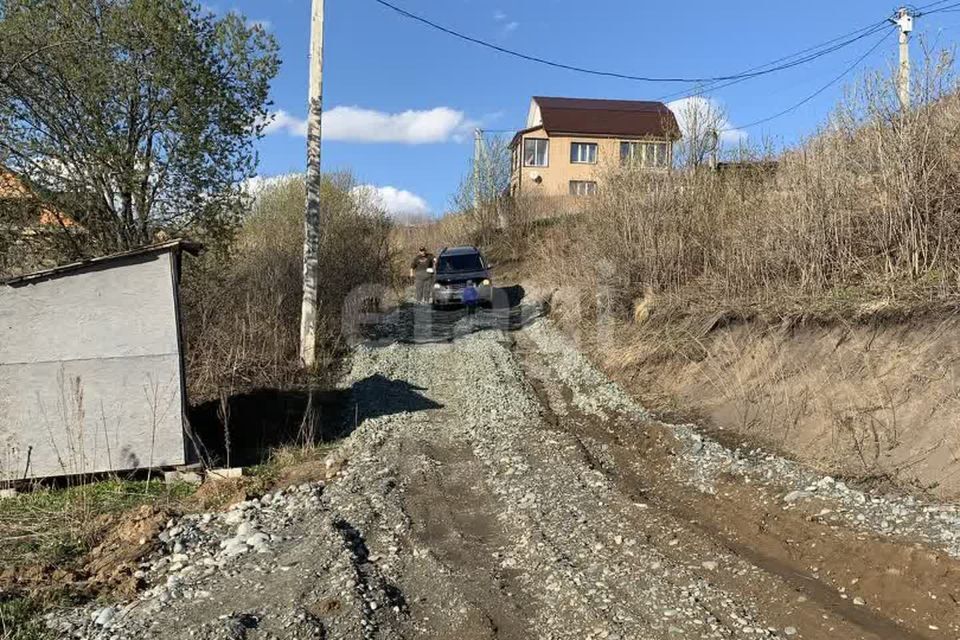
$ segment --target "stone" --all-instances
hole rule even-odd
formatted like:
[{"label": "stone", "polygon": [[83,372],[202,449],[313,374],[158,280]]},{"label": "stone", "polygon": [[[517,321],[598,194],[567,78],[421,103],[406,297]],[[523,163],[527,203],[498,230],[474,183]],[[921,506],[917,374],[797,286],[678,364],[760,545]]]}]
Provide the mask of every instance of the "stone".
[{"label": "stone", "polygon": [[164,472],[164,479],[167,484],[184,483],[198,485],[202,483],[202,477],[197,473],[193,471],[186,471],[175,470]]},{"label": "stone", "polygon": [[718,563],[715,561],[705,561],[701,564],[703,568],[710,571],[715,571],[718,567]]},{"label": "stone", "polygon": [[789,626],[784,628],[784,634],[788,636],[794,636],[798,633],[796,628],[791,626]]},{"label": "stone", "polygon": [[223,551],[223,554],[228,557],[233,557],[245,554],[249,551],[250,547],[245,542],[234,539],[231,539],[227,544]]},{"label": "stone", "polygon": [[102,627],[109,625],[116,615],[117,610],[113,607],[105,607],[95,612],[94,625]]},{"label": "stone", "polygon": [[811,493],[807,491],[797,490],[788,493],[783,497],[783,501],[787,503],[792,503],[811,497]]},{"label": "stone", "polygon": [[216,481],[241,478],[243,475],[243,468],[223,468],[221,469],[209,470],[207,473],[207,479],[209,480]]},{"label": "stone", "polygon": [[231,526],[239,524],[245,520],[242,510],[237,510],[229,511],[224,515],[223,519],[226,524]]}]

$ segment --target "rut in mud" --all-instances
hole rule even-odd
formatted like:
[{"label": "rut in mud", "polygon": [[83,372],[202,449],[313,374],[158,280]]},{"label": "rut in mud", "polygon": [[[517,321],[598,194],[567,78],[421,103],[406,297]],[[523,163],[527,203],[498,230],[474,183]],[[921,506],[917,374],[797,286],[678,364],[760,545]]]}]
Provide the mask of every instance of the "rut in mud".
[{"label": "rut in mud", "polygon": [[[606,638],[907,638],[960,638],[960,565],[951,555],[956,511],[891,500],[875,502],[828,479],[800,491],[786,481],[801,472],[766,454],[742,455],[700,437],[692,427],[661,425],[594,369],[544,321],[529,316],[505,329],[460,317],[448,338],[358,347],[343,385],[353,387],[358,427],[337,453],[344,470],[326,486],[305,486],[241,504],[225,514],[186,517],[168,527],[168,550],[143,568],[152,588],[136,600],[113,609],[83,610],[51,617],[51,624],[65,633],[98,638]],[[894,511],[905,524],[894,534],[873,528],[865,510]]]}]

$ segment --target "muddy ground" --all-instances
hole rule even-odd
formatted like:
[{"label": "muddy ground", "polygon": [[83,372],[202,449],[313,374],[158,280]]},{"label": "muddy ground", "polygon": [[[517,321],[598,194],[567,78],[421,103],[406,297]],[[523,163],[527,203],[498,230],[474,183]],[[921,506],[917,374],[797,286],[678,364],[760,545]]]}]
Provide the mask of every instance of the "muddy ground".
[{"label": "muddy ground", "polygon": [[161,551],[139,569],[149,589],[128,602],[54,613],[48,620],[60,635],[84,638],[434,638],[438,639],[537,638],[808,638],[889,639],[960,638],[960,513],[953,507],[864,494],[829,478],[820,478],[762,451],[729,451],[688,425],[663,425],[596,370],[531,307],[503,317],[452,312],[421,322],[430,309],[410,308],[381,320],[369,343],[357,347],[342,387],[351,390],[357,427],[329,462],[337,477],[245,501],[226,513],[193,515],[167,523],[159,537]]}]

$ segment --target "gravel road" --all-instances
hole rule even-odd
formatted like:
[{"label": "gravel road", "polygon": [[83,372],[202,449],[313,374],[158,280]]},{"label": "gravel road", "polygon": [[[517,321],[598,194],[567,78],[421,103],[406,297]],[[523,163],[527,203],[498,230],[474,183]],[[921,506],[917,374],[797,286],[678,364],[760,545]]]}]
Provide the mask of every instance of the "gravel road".
[{"label": "gravel road", "polygon": [[837,480],[822,477],[762,451],[728,449],[689,426],[660,424],[592,366],[533,309],[506,325],[456,316],[441,339],[399,340],[395,321],[376,343],[357,347],[342,386],[353,388],[359,424],[329,462],[341,472],[327,483],[304,485],[242,503],[223,513],[186,516],[170,523],[161,536],[165,549],[142,568],[152,587],[132,602],[57,613],[48,620],[62,637],[250,639],[288,638],[587,639],[734,638],[960,638],[960,514],[957,509],[888,496],[868,496]]}]

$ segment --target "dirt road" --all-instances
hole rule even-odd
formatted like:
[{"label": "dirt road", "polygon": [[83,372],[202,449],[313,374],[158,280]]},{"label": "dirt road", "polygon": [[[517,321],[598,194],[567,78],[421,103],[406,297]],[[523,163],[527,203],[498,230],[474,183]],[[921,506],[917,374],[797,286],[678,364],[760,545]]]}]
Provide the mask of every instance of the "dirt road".
[{"label": "dirt road", "polygon": [[769,453],[725,448],[688,426],[661,425],[592,367],[545,322],[528,314],[505,330],[472,331],[484,322],[454,317],[449,341],[385,342],[357,349],[343,384],[354,389],[357,427],[330,463],[343,469],[335,479],[248,501],[223,514],[184,517],[165,530],[166,552],[142,568],[154,586],[133,603],[57,614],[50,621],[62,634],[101,638],[434,638],[438,639],[533,638],[804,638],[883,639],[960,638],[960,512],[904,499],[866,496],[834,479],[818,477]]}]

